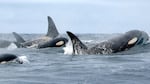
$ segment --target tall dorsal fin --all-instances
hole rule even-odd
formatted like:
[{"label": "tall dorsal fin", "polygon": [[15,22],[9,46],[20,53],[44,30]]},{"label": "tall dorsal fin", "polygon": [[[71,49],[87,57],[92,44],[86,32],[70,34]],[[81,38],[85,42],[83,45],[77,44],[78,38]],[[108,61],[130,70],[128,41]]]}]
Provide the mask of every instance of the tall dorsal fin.
[{"label": "tall dorsal fin", "polygon": [[81,42],[77,36],[76,36],[72,33],[68,31],[67,32],[67,33],[71,40],[73,48],[73,54],[80,54],[81,55],[86,53],[85,49],[86,50],[89,48]]},{"label": "tall dorsal fin", "polygon": [[16,39],[17,43],[24,43],[25,41],[18,33],[14,32],[13,33],[13,34]]},{"label": "tall dorsal fin", "polygon": [[53,38],[57,37],[59,34],[59,33],[51,17],[49,15],[48,17],[48,31],[46,35],[47,36]]}]

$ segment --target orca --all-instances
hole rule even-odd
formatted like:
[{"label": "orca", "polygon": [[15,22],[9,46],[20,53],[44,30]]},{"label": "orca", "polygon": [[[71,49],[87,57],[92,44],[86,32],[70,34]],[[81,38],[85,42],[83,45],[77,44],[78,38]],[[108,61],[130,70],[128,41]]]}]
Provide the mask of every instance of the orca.
[{"label": "orca", "polygon": [[[84,44],[83,43],[78,37],[71,32],[69,31],[67,31],[67,33],[71,41],[72,46],[72,50],[70,54],[77,55],[93,54],[108,54],[115,53],[127,50],[137,45],[142,45],[146,43],[149,39],[149,37],[147,33],[143,31],[137,30],[131,30],[123,34],[113,38],[107,40],[99,43],[96,43],[93,47],[89,47]],[[66,50],[68,49],[64,48],[64,51],[67,52]]]},{"label": "orca", "polygon": [[8,63],[13,62],[21,64],[25,63],[29,63],[29,62],[26,56],[18,56],[14,54],[6,53],[4,54],[0,54],[0,64]]},{"label": "orca", "polygon": [[64,44],[68,42],[68,39],[64,37],[59,36],[59,33],[51,17],[49,15],[48,17],[48,31],[46,35],[42,37],[32,40],[28,41],[25,41],[20,35],[15,32],[13,32],[13,34],[17,41],[15,44],[19,47],[22,48],[20,47],[25,48],[40,48],[55,47],[60,47],[66,45]]}]

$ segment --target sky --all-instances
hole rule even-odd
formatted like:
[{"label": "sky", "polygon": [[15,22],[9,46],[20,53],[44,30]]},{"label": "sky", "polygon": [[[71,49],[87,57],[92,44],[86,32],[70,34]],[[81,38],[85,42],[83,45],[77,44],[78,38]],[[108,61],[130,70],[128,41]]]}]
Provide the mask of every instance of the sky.
[{"label": "sky", "polygon": [[51,16],[53,19],[57,28],[60,33],[64,33],[67,31],[71,31],[75,33],[122,33],[131,30],[136,29],[145,31],[150,34],[150,10],[149,12],[150,6],[150,1],[148,0],[0,0],[0,12],[1,10],[0,17],[0,29],[1,29],[0,33],[9,33],[13,32],[24,33],[46,33],[48,24],[47,23],[47,16]]}]

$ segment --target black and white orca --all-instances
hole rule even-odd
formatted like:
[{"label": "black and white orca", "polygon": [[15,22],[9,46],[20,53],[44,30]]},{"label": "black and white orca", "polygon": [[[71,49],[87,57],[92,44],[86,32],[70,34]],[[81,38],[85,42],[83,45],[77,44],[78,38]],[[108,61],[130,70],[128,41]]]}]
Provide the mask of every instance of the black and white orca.
[{"label": "black and white orca", "polygon": [[18,56],[14,54],[11,54],[7,53],[5,54],[0,54],[0,64],[8,63],[13,62],[21,64],[25,63],[29,63],[29,62],[26,56]]},{"label": "black and white orca", "polygon": [[[71,40],[72,46],[72,50],[69,54],[77,55],[92,54],[108,54],[115,53],[127,50],[135,46],[136,45],[142,45],[146,43],[149,39],[149,37],[147,33],[143,31],[137,30],[133,30],[129,31],[121,35],[105,41],[95,44],[96,45],[92,47],[88,47],[79,40],[79,38],[72,33],[68,31],[67,32],[67,33]],[[67,53],[67,48],[64,48],[65,52],[66,55]]]},{"label": "black and white orca", "polygon": [[48,31],[46,35],[40,38],[29,41],[25,41],[20,35],[15,32],[13,32],[13,34],[15,37],[17,41],[15,44],[19,47],[28,48],[40,48],[55,47],[60,47],[65,45],[68,41],[68,39],[64,37],[60,37],[59,34],[59,32],[58,32],[56,27],[51,17],[49,15],[48,18]]}]

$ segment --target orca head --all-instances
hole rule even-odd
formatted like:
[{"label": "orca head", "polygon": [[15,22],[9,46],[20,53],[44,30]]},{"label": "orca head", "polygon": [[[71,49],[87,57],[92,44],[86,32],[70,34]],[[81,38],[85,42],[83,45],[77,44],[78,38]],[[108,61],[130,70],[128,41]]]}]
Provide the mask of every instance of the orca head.
[{"label": "orca head", "polygon": [[56,38],[45,43],[40,44],[39,43],[38,48],[42,48],[53,47],[60,47],[65,46],[65,45],[68,41],[69,40],[63,37],[58,37],[60,38]]},{"label": "orca head", "polygon": [[72,33],[68,31],[67,32],[67,33],[70,38],[72,46],[73,51],[72,54],[75,55],[82,55],[87,53],[88,47],[81,42],[77,36]]},{"label": "orca head", "polygon": [[122,39],[121,37],[120,42],[122,46],[121,48],[120,46],[121,50],[127,50],[137,45],[141,45],[146,44],[149,38],[148,34],[146,32],[138,30],[131,30],[127,32],[122,36]]},{"label": "orca head", "polygon": [[57,38],[53,40],[52,40],[50,44],[53,46],[53,43],[55,47],[58,47],[65,46],[65,45],[68,41],[69,40],[63,37],[58,37],[60,38]]},{"label": "orca head", "polygon": [[142,31],[141,30],[141,35],[137,43],[137,45],[142,45],[148,43],[149,39],[149,36],[146,32]]},{"label": "orca head", "polygon": [[131,37],[128,41],[128,46],[141,45],[146,44],[148,42],[149,38],[148,34],[146,32],[138,30],[132,30],[126,33],[127,34]]}]

